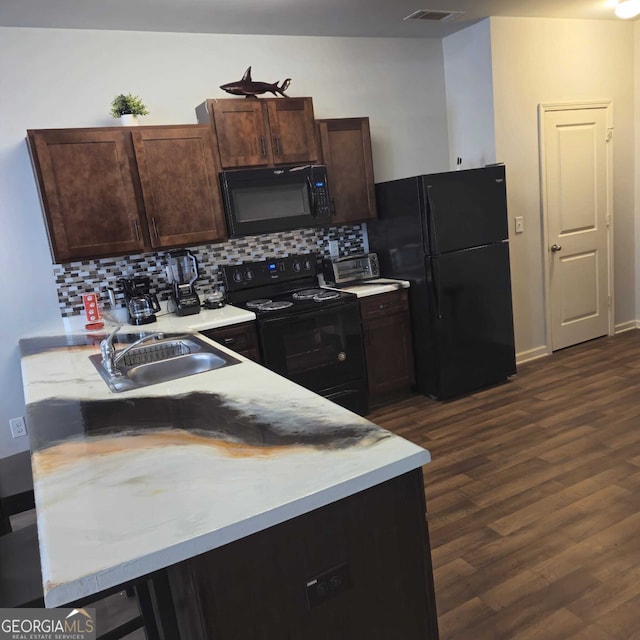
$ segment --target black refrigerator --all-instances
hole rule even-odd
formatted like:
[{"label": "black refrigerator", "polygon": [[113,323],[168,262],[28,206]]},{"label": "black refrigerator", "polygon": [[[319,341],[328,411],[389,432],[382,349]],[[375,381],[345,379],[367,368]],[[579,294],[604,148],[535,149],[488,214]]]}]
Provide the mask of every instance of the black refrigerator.
[{"label": "black refrigerator", "polygon": [[417,392],[440,399],[453,398],[504,380],[516,373],[509,254],[505,172],[503,165],[419,176],[376,184],[378,219],[368,223],[370,250],[378,254],[382,276],[408,280],[411,284],[409,291]]}]

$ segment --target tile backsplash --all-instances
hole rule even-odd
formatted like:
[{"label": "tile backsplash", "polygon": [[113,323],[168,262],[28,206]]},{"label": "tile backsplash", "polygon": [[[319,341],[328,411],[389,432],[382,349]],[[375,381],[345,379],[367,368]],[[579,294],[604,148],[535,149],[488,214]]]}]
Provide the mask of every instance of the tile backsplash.
[{"label": "tile backsplash", "polygon": [[[270,257],[312,252],[322,256],[329,256],[329,242],[337,239],[341,256],[364,252],[367,243],[365,225],[346,225],[341,227],[312,228],[232,239],[224,243],[188,247],[197,259],[200,273],[196,286],[201,293],[222,284],[219,266],[263,259]],[[82,294],[93,291],[100,292],[104,303],[107,299],[105,287],[114,287],[121,302],[124,298],[117,280],[137,275],[150,276],[153,291],[162,299],[167,299],[170,292],[166,277],[164,251],[153,253],[87,260],[53,265],[60,310],[63,318],[83,313]]]}]

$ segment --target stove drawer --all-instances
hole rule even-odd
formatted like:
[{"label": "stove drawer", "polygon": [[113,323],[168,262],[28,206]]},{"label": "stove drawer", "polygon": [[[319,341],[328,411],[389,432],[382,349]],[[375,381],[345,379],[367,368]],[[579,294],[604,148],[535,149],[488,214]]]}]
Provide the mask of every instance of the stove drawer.
[{"label": "stove drawer", "polygon": [[199,332],[207,337],[227,347],[256,362],[260,363],[261,361],[256,328],[254,322],[246,322],[244,323],[206,330]]}]

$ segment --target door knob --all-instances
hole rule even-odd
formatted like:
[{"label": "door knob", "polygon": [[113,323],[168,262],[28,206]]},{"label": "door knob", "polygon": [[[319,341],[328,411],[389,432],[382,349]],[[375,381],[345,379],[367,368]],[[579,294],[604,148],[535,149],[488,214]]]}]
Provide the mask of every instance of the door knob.
[{"label": "door knob", "polygon": [[551,251],[555,253],[556,252],[561,251],[562,248],[561,245],[553,244],[550,249],[551,249]]}]

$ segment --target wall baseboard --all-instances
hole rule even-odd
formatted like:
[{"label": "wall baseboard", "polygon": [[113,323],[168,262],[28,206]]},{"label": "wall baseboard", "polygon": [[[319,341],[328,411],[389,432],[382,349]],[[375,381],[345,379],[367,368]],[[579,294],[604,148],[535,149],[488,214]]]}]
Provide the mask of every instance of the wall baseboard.
[{"label": "wall baseboard", "polygon": [[633,320],[615,325],[614,329],[614,333],[617,334],[625,332],[631,330],[640,328],[640,321],[636,320]]},{"label": "wall baseboard", "polygon": [[551,354],[551,350],[545,345],[538,347],[521,352],[516,354],[516,365],[521,364],[547,356]]},{"label": "wall baseboard", "polygon": [[[516,354],[516,364],[523,364],[552,354],[552,350],[546,346],[542,345]],[[615,335],[631,330],[640,329],[640,320],[633,320],[621,323],[615,326]]]}]

